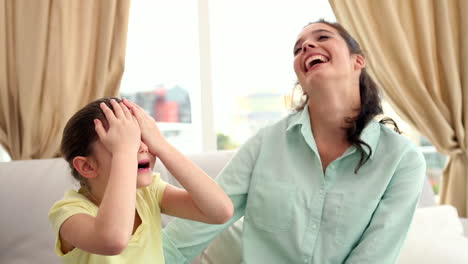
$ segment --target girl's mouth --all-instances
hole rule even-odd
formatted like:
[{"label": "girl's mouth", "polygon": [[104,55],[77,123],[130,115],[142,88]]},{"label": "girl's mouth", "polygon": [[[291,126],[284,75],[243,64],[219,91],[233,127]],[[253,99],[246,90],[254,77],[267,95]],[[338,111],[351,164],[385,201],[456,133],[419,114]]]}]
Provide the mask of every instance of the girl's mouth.
[{"label": "girl's mouth", "polygon": [[150,162],[147,160],[143,160],[138,162],[138,171],[149,171],[150,169]]}]

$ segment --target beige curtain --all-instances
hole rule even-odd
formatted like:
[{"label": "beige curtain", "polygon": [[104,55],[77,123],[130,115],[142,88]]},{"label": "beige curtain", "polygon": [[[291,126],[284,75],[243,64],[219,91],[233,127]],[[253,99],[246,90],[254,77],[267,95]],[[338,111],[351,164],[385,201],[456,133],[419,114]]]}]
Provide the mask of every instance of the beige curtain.
[{"label": "beige curtain", "polygon": [[468,208],[468,160],[467,156],[468,132],[468,0],[396,0],[392,1],[358,0],[329,0],[337,18],[362,45],[368,56],[368,67],[383,89],[386,96],[399,115],[418,130],[435,145],[438,151],[449,155],[449,161],[444,171],[440,202],[454,205],[459,211],[460,216],[467,216]]},{"label": "beige curtain", "polygon": [[120,81],[123,72],[129,9],[129,0],[69,0],[65,1],[53,0],[0,0],[0,142],[14,159],[24,159],[47,158],[57,156],[63,128],[68,118],[81,107],[91,100],[102,97],[117,95]]}]

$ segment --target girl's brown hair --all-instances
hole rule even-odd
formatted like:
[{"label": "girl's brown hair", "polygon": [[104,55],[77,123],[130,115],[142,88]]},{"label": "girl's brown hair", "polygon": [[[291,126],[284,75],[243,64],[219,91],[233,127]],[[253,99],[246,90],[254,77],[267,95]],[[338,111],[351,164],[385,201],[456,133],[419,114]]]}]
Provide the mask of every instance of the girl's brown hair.
[{"label": "girl's brown hair", "polygon": [[105,128],[108,129],[108,122],[103,112],[100,107],[100,103],[105,103],[111,110],[113,108],[109,101],[114,98],[117,102],[121,102],[121,99],[113,97],[111,98],[105,98],[99,99],[90,103],[74,114],[67,123],[64,129],[60,148],[62,156],[68,162],[71,169],[72,175],[75,179],[79,181],[82,187],[87,185],[86,179],[80,175],[73,165],[73,159],[78,156],[90,156],[92,153],[92,144],[99,138],[95,130],[94,119],[99,119]]}]

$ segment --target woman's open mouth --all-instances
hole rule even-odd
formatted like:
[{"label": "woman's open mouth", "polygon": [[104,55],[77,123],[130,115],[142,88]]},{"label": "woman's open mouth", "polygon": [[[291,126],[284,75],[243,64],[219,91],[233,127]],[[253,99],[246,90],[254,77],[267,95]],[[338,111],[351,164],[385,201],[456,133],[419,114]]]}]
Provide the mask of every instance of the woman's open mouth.
[{"label": "woman's open mouth", "polygon": [[304,67],[306,71],[307,72],[312,69],[319,67],[319,66],[328,62],[329,62],[329,58],[323,55],[312,55],[314,56],[310,56],[305,62]]}]

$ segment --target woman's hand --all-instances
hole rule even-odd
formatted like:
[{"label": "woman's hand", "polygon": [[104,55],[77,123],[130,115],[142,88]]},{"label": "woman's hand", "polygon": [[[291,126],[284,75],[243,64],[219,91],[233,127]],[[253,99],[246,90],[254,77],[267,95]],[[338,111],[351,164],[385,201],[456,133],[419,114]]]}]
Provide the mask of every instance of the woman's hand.
[{"label": "woman's hand", "polygon": [[156,123],[156,121],[139,106],[135,103],[131,102],[124,98],[123,101],[125,105],[130,109],[133,115],[136,119],[140,127],[142,140],[148,147],[151,154],[157,156],[161,149],[165,146],[167,142],[160,131]]},{"label": "woman's hand", "polygon": [[141,134],[140,127],[137,121],[125,104],[121,103],[117,103],[113,98],[110,102],[114,110],[113,112],[105,103],[101,103],[100,106],[106,117],[109,127],[107,132],[99,118],[94,120],[96,133],[98,134],[99,138],[108,151],[113,154],[117,153],[126,152],[137,153],[140,146]]}]

